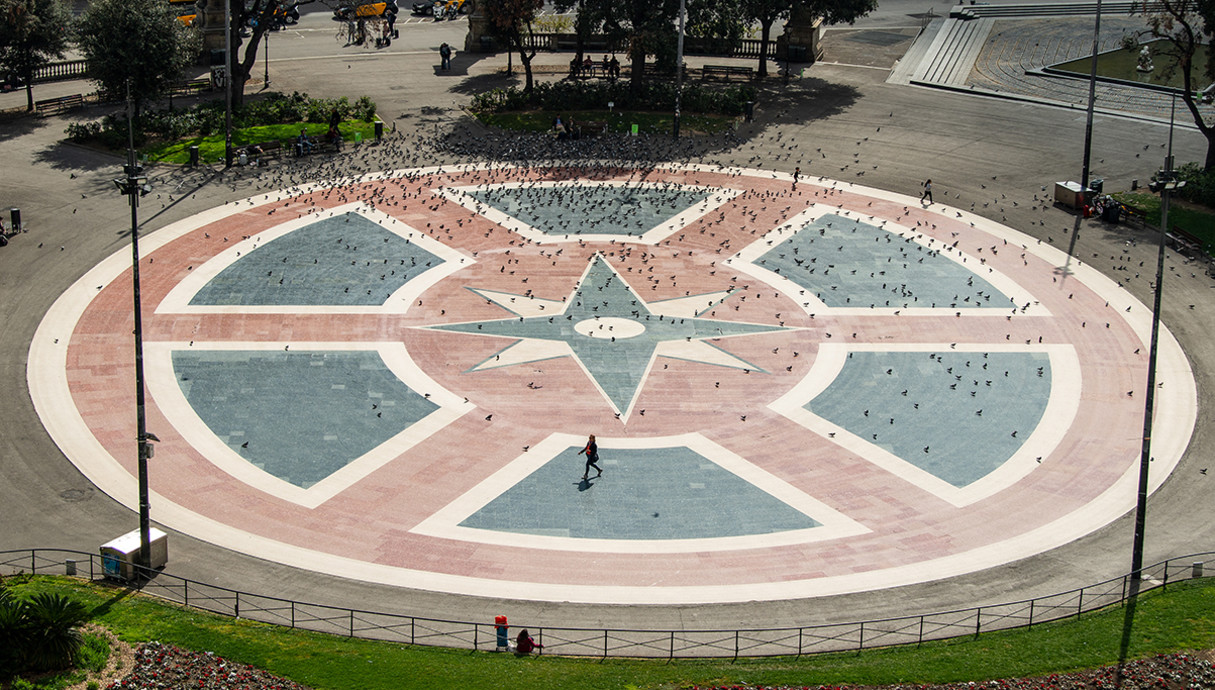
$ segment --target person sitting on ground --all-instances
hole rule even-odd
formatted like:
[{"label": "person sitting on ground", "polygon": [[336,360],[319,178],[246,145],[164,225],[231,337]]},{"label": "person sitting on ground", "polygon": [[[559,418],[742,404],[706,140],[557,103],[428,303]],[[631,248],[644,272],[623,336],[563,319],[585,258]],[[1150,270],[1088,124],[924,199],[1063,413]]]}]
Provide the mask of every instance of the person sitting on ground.
[{"label": "person sitting on ground", "polygon": [[516,640],[516,654],[521,655],[526,655],[543,648],[543,645],[537,644],[530,635],[527,629],[522,629],[519,633]]}]

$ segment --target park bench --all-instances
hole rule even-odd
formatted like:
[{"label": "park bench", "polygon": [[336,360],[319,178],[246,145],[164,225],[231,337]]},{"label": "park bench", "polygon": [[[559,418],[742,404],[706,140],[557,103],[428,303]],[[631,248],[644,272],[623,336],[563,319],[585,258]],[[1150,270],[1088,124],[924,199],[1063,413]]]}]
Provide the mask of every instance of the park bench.
[{"label": "park bench", "polygon": [[606,132],[607,128],[607,123],[603,121],[587,121],[577,123],[582,137],[596,137]]},{"label": "park bench", "polygon": [[1165,235],[1171,247],[1172,246],[1177,250],[1189,254],[1200,256],[1204,255],[1204,250],[1206,242],[1192,233],[1177,226],[1173,226],[1170,232]]},{"label": "park bench", "polygon": [[84,98],[83,94],[74,94],[72,95],[55,98],[36,101],[35,105],[35,109],[38,114],[46,116],[62,113],[84,107]]},{"label": "park bench", "polygon": [[194,95],[210,90],[212,85],[210,78],[206,77],[192,80],[175,85],[170,92],[173,95]]},{"label": "park bench", "polygon": [[267,165],[268,161],[281,158],[284,149],[280,140],[270,140],[249,145],[244,148],[246,152],[256,147],[261,150],[261,154],[248,154],[250,165],[256,165],[263,166]]},{"label": "park bench", "polygon": [[744,66],[705,65],[702,69],[702,80],[716,79],[720,79],[724,81],[730,81],[735,77],[740,77],[746,80],[751,80],[754,76],[754,67]]}]

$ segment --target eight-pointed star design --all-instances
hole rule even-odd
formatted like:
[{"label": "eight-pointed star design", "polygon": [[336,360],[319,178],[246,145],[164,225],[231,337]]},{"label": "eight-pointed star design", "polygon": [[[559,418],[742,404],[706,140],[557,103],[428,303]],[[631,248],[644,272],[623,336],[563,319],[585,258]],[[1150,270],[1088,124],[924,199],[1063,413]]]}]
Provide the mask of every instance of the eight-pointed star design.
[{"label": "eight-pointed star design", "polygon": [[735,367],[756,371],[760,369],[708,342],[716,339],[789,329],[779,326],[702,318],[698,315],[729,297],[730,291],[651,302],[645,302],[599,253],[595,255],[569,298],[560,301],[472,288],[477,294],[516,314],[516,318],[431,326],[435,329],[519,339],[473,370],[486,369],[572,355],[616,411],[627,418],[656,356],[660,355],[721,366]]}]

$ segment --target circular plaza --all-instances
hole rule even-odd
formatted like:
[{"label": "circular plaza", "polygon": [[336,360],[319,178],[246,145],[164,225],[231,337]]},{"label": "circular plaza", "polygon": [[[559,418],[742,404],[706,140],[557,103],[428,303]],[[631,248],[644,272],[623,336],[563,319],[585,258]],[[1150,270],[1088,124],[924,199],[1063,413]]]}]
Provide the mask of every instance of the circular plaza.
[{"label": "circular plaza", "polygon": [[[145,237],[141,270],[149,429],[159,440],[151,467],[153,519],[174,530],[262,559],[369,582],[456,594],[595,604],[682,604],[777,600],[861,592],[948,578],[1024,559],[1089,535],[1134,508],[1152,312],[1119,284],[1053,246],[969,211],[846,182],[718,165],[516,167],[482,164],[401,170],[256,194],[182,219]],[[37,412],[58,447],[100,490],[135,508],[134,420],[127,411],[133,385],[130,253],[123,249],[96,265],[55,302],[31,341],[28,380]],[[1162,330],[1151,485],[1160,486],[1183,455],[1196,421],[1198,394],[1188,361],[1169,331]],[[589,434],[597,436],[603,476],[584,477],[582,449]]]}]

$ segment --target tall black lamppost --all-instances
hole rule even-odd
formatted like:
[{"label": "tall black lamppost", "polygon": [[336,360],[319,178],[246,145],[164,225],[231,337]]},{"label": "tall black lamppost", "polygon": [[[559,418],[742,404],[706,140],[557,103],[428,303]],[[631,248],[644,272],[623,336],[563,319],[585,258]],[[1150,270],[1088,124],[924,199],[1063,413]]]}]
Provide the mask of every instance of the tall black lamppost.
[{"label": "tall black lamppost", "polygon": [[150,191],[142,166],[137,164],[133,138],[133,112],[129,80],[127,86],[128,146],[128,159],[124,169],[124,176],[112,180],[120,192],[128,197],[131,213],[131,230],[136,397],[136,420],[138,467],[140,531],[139,565],[145,568],[150,567],[150,513],[147,460],[154,454],[150,441],[158,440],[146,431],[145,397],[140,286],[137,206],[139,198]]},{"label": "tall black lamppost", "polygon": [[[1086,204],[1090,173],[1090,168],[1095,99],[1095,91],[1098,60],[1102,4],[1101,0],[1097,0],[1090,68],[1090,75],[1086,114],[1086,124],[1083,155],[1082,171],[1080,183],[1080,193]],[[1073,257],[1083,215],[1079,212],[1076,216],[1072,233],[1069,243],[1068,254],[1069,259]]]},{"label": "tall black lamppost", "polygon": [[1158,172],[1155,180],[1149,185],[1152,191],[1160,191],[1162,216],[1158,247],[1157,275],[1155,284],[1153,316],[1149,348],[1148,372],[1143,430],[1142,450],[1139,468],[1138,487],[1132,555],[1131,578],[1131,596],[1136,596],[1142,576],[1142,569],[1146,512],[1149,482],[1151,435],[1152,429],[1158,343],[1162,297],[1162,281],[1164,272],[1165,241],[1168,228],[1168,216],[1172,191],[1185,186],[1185,181],[1177,181],[1173,165],[1172,147],[1176,94],[1172,98],[1167,154],[1163,170]]},{"label": "tall black lamppost", "polygon": [[683,77],[684,47],[686,0],[680,0],[677,46],[676,67],[676,83],[675,104],[673,124],[673,137],[677,139],[680,135],[681,101]]}]

